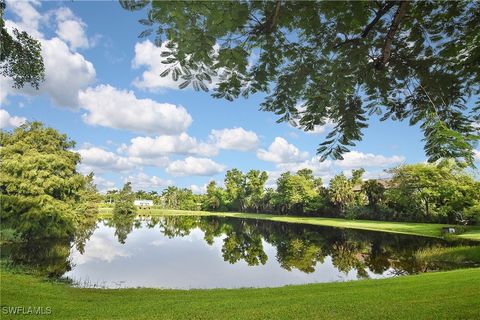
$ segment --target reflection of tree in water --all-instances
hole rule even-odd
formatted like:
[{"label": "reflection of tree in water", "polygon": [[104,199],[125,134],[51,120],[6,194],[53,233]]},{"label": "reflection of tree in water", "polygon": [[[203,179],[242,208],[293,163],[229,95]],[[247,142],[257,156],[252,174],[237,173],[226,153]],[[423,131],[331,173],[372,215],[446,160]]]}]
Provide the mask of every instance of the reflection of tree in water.
[{"label": "reflection of tree in water", "polygon": [[[251,266],[265,264],[268,259],[263,246],[263,240],[275,247],[277,251],[276,258],[281,267],[289,271],[296,269],[306,273],[314,273],[317,263],[323,263],[326,256],[330,256],[334,267],[341,272],[346,273],[356,271],[358,278],[368,278],[368,271],[377,274],[382,274],[390,269],[393,274],[411,274],[425,271],[425,266],[416,261],[414,254],[417,250],[434,246],[445,246],[450,244],[440,240],[421,237],[362,231],[296,224],[279,223],[270,221],[213,217],[175,216],[160,217],[144,220],[144,225],[151,228],[158,226],[163,235],[170,238],[188,236],[193,229],[198,228],[204,233],[204,240],[210,245],[214,244],[214,239],[223,236],[222,252],[224,260],[231,263],[236,263],[242,260]],[[125,241],[127,234],[132,231],[131,223],[122,222],[113,224],[120,242]]]},{"label": "reflection of tree in water", "polygon": [[22,266],[32,270],[40,275],[55,278],[61,277],[66,272],[71,270],[72,266],[69,259],[70,251],[70,239],[54,239],[56,240],[41,241],[39,240],[30,242],[18,243],[2,246],[1,255],[2,253],[2,259],[6,258],[16,265]]},{"label": "reflection of tree in water", "polygon": [[343,241],[345,242],[334,243],[331,247],[331,252],[332,264],[340,271],[346,273],[350,272],[352,270],[356,270],[359,277],[367,279],[368,275],[365,269],[366,267],[364,261],[362,252],[364,252],[365,246],[368,244],[361,242]]},{"label": "reflection of tree in water", "polygon": [[96,217],[89,217],[89,218],[82,220],[78,227],[77,228],[75,233],[74,242],[76,249],[82,254],[84,253],[85,249],[85,245],[87,241],[88,241],[95,230],[97,226],[97,221]]},{"label": "reflection of tree in water", "polygon": [[[265,264],[268,259],[264,249],[264,241],[277,249],[276,258],[281,267],[290,271],[296,269],[306,273],[314,273],[317,263],[324,263],[325,257],[330,256],[334,267],[341,272],[356,271],[358,277],[368,277],[368,271],[379,275],[388,271],[394,274],[411,274],[434,269],[439,270],[453,267],[448,265],[433,265],[428,261],[418,261],[414,253],[421,249],[450,246],[454,245],[438,239],[343,229],[295,224],[280,223],[262,220],[211,217],[173,216],[139,219],[132,215],[115,215],[104,223],[115,229],[115,235],[120,243],[124,244],[129,234],[136,228],[154,228],[158,226],[161,233],[170,238],[188,236],[193,229],[198,228],[204,233],[204,240],[212,246],[216,238],[223,238],[222,253],[224,260],[230,263],[236,263],[243,260],[250,266]],[[71,246],[75,246],[80,253],[85,252],[85,245],[98,224],[92,219],[84,222],[78,229],[74,239],[60,239],[40,242],[3,245],[1,254],[17,264],[26,265],[35,269],[41,274],[53,277],[59,277],[72,268],[69,258]]]},{"label": "reflection of tree in water", "polygon": [[211,217],[199,219],[199,226],[205,233],[205,240],[212,245],[214,237],[226,235],[222,249],[224,259],[232,263],[243,260],[252,265],[257,265],[268,258],[263,250],[262,238],[277,249],[276,259],[282,267],[287,270],[297,269],[307,273],[315,272],[316,263],[323,263],[326,256],[330,256],[333,264],[340,272],[356,271],[358,277],[364,278],[368,276],[368,270],[379,275],[390,269],[393,274],[411,274],[424,271],[422,267],[415,259],[414,253],[421,248],[452,245],[438,239],[346,229],[279,223],[261,220],[248,220]]},{"label": "reflection of tree in water", "polygon": [[205,217],[201,219],[200,219],[198,223],[198,227],[204,232],[204,239],[207,243],[209,245],[213,245],[215,236],[216,237],[220,237],[224,232],[225,234],[225,229],[227,228],[227,224],[223,223],[218,219],[215,217]]},{"label": "reflection of tree in water", "polygon": [[113,214],[112,218],[106,222],[106,225],[115,228],[115,235],[121,244],[125,244],[126,240],[128,236],[133,230],[135,223],[137,223],[136,227],[138,228],[141,227],[141,222],[135,220],[135,215],[131,214]]},{"label": "reflection of tree in water", "polygon": [[253,266],[261,264],[264,265],[268,258],[263,249],[262,238],[253,224],[246,223],[245,220],[240,220],[232,223],[229,227],[225,228],[225,233],[226,237],[223,242],[222,252],[224,260],[233,264],[243,259],[249,266]]},{"label": "reflection of tree in water", "polygon": [[159,220],[158,224],[162,233],[169,238],[189,236],[191,230],[197,227],[199,221],[198,217],[188,216],[167,216]]},{"label": "reflection of tree in water", "polygon": [[277,249],[277,260],[283,268],[290,271],[293,269],[297,269],[306,273],[311,273],[315,271],[315,266],[318,262],[323,263],[324,259],[324,256],[320,247],[310,241],[296,238],[289,241],[285,241],[278,244]]}]

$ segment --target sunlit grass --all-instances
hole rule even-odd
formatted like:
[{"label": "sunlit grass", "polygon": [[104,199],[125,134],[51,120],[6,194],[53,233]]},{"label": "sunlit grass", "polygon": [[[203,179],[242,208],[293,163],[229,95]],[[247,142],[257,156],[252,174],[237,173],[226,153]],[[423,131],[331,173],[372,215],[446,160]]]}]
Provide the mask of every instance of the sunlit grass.
[{"label": "sunlit grass", "polygon": [[465,264],[473,264],[480,265],[480,247],[476,246],[460,246],[456,247],[439,247],[427,248],[420,250],[415,254],[415,258],[421,261],[436,263],[442,263]]},{"label": "sunlit grass", "polygon": [[[364,280],[341,283],[331,283],[256,289],[173,290],[145,289],[83,289],[70,287],[64,284],[47,282],[30,275],[16,274],[2,270],[1,277],[1,290],[2,306],[43,306],[52,308],[51,319],[480,319],[480,269],[464,269],[447,272],[432,273],[380,280]],[[2,315],[2,319],[9,319],[9,315]]]}]

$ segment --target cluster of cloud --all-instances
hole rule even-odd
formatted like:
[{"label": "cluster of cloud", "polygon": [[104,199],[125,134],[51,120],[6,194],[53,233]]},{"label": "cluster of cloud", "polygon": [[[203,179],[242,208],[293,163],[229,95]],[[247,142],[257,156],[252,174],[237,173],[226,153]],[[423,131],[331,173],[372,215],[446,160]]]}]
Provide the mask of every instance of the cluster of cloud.
[{"label": "cluster of cloud", "polygon": [[239,128],[216,130],[211,130],[210,138],[213,142],[218,148],[228,150],[247,151],[251,151],[255,149],[259,143],[259,139],[256,133],[252,131],[248,131],[240,127]]},{"label": "cluster of cloud", "polygon": [[175,154],[182,155],[215,156],[218,152],[217,148],[214,145],[203,142],[199,142],[196,138],[190,136],[186,133],[182,133],[179,135],[164,135],[153,137],[138,137],[131,139],[130,145],[124,147],[125,151],[132,156],[146,158],[150,159],[157,158],[162,156]]},{"label": "cluster of cloud", "polygon": [[[67,8],[61,7],[50,13],[43,15],[39,13],[36,7],[40,6],[40,1],[7,1],[7,9],[18,17],[18,21],[6,20],[5,24],[6,28],[10,33],[14,28],[25,31],[40,41],[42,49],[41,53],[44,61],[45,71],[45,80],[37,90],[29,86],[19,89],[12,88],[12,81],[7,78],[2,78],[1,83],[4,92],[0,97],[4,103],[7,95],[26,95],[31,96],[47,94],[55,105],[75,109],[78,105],[78,92],[92,83],[95,79],[96,73],[92,63],[75,50],[79,48],[84,48],[90,45],[85,31],[86,25]],[[47,39],[40,28],[49,24],[51,16],[55,17],[57,37]]]},{"label": "cluster of cloud", "polygon": [[80,171],[84,173],[94,172],[97,173],[102,173],[108,171],[126,171],[131,170],[135,168],[135,162],[128,158],[120,156],[112,152],[103,149],[98,147],[89,147],[85,148],[82,148],[76,151],[80,154],[81,160]]},{"label": "cluster of cloud", "polygon": [[309,156],[308,152],[301,152],[297,147],[293,145],[288,143],[284,138],[280,137],[276,137],[272,143],[268,148],[268,150],[262,149],[257,150],[257,157],[262,160],[272,162],[279,164],[290,163],[297,163],[307,159]]},{"label": "cluster of cloud", "polygon": [[177,160],[169,163],[165,170],[169,174],[175,176],[190,176],[194,175],[199,176],[211,176],[222,172],[225,170],[225,166],[214,161],[208,158],[199,158],[190,156],[182,160]]},{"label": "cluster of cloud", "polygon": [[[233,129],[212,130],[207,141],[202,142],[184,132],[177,135],[162,135],[154,137],[141,136],[131,139],[130,144],[120,146],[115,153],[96,146],[85,146],[77,150],[82,160],[79,170],[84,173],[93,172],[101,174],[105,172],[131,172],[144,166],[164,167],[166,173],[172,176],[211,176],[223,172],[227,166],[218,163],[209,158],[218,154],[220,149],[244,151],[254,150],[257,146],[259,139],[255,133],[241,128],[231,128]],[[183,159],[169,160],[171,156],[187,156]],[[154,186],[154,180],[145,180],[146,175],[142,175],[143,181],[147,181]],[[160,182],[155,185],[162,185]]]},{"label": "cluster of cloud", "polygon": [[70,47],[74,50],[79,48],[84,49],[88,48],[92,45],[87,36],[85,31],[86,25],[81,19],[74,15],[70,9],[65,7],[61,7],[55,11],[55,17],[57,22],[57,26],[56,33],[58,37],[68,43]]},{"label": "cluster of cloud", "polygon": [[96,186],[97,190],[102,193],[105,193],[110,190],[116,189],[116,185],[114,182],[104,178],[98,175],[94,175],[93,181]]},{"label": "cluster of cloud", "polygon": [[10,128],[14,128],[19,126],[26,122],[27,120],[25,117],[13,116],[9,114],[10,113],[3,109],[0,109],[0,129]]},{"label": "cluster of cloud", "polygon": [[202,194],[206,193],[207,189],[207,185],[206,183],[200,186],[195,184],[190,185],[189,188],[195,194]]},{"label": "cluster of cloud", "polygon": [[258,146],[259,138],[255,132],[239,128],[228,128],[220,130],[212,130],[207,141],[200,141],[184,132],[177,135],[159,135],[154,137],[144,136],[132,138],[129,145],[124,145],[121,150],[134,157],[139,157],[151,159],[174,154],[179,155],[186,155],[206,157],[216,156],[221,149],[227,150],[246,151],[254,150]]},{"label": "cluster of cloud", "polygon": [[[166,47],[167,41],[163,42],[159,47],[148,39],[142,42],[136,43],[135,48],[135,55],[132,61],[132,67],[136,69],[144,69],[144,70],[141,76],[134,79],[132,83],[137,88],[156,92],[166,89],[179,89],[179,85],[182,81],[173,81],[171,74],[170,74],[165,77],[160,76],[163,72],[175,65],[175,63],[164,63],[165,57],[161,56],[162,52],[169,51],[171,50]],[[208,87],[213,88],[219,80],[219,76],[212,76],[212,80],[211,84],[205,83]],[[212,49],[212,55],[216,56],[220,47],[219,45],[214,45]],[[219,75],[224,71],[221,69],[217,71]]]},{"label": "cluster of cloud", "polygon": [[109,85],[99,85],[94,88],[89,88],[79,93],[79,102],[80,106],[89,112],[82,116],[84,121],[88,124],[93,125],[98,125],[111,128],[122,129],[150,134],[156,133],[171,134],[177,134],[186,130],[192,122],[192,118],[185,108],[166,103],[158,103],[150,99],[138,99],[132,91],[119,90]]},{"label": "cluster of cloud", "polygon": [[337,172],[342,171],[346,173],[353,169],[360,168],[372,169],[378,171],[367,171],[364,177],[377,178],[386,176],[385,172],[377,170],[384,168],[400,164],[405,162],[405,157],[394,155],[389,157],[382,155],[352,151],[348,152],[343,155],[344,160],[329,160],[321,161],[319,156],[309,157],[309,153],[300,151],[299,148],[280,137],[276,137],[267,150],[261,148],[257,152],[257,157],[262,160],[275,163],[276,170],[269,171],[269,179],[266,186],[273,187],[280,174],[287,171],[295,172],[301,169],[311,169],[315,175],[322,178],[324,182],[329,181]]},{"label": "cluster of cloud", "polygon": [[137,69],[145,67],[145,70],[140,78],[136,78],[133,82],[134,86],[140,89],[147,89],[155,91],[161,89],[178,89],[179,83],[173,80],[171,76],[163,77],[159,75],[172,65],[161,63],[165,58],[160,56],[163,51],[169,51],[166,47],[165,41],[161,46],[157,46],[149,40],[146,40],[135,45],[135,55],[131,65]]},{"label": "cluster of cloud", "polygon": [[[26,86],[20,89],[12,89],[12,80],[4,77],[0,80],[3,91],[0,95],[1,102],[6,103],[7,95],[25,95],[30,96],[47,95],[55,105],[75,109],[83,109],[87,111],[83,116],[83,120],[88,124],[128,130],[150,134],[177,134],[186,130],[192,121],[191,116],[183,107],[165,103],[158,103],[150,99],[138,99],[133,92],[117,89],[109,85],[99,85],[94,88],[90,87],[96,79],[96,72],[93,64],[76,50],[93,47],[93,40],[88,38],[86,32],[86,24],[68,8],[62,7],[42,15],[38,11],[39,1],[28,2],[18,1],[8,1],[7,6],[12,13],[18,17],[17,21],[5,20],[6,28],[10,31],[15,28],[26,31],[41,42],[42,52],[45,68],[45,81],[41,83],[39,90]],[[56,35],[48,40],[42,32],[40,27],[49,25],[52,19],[56,26]]]},{"label": "cluster of cloud", "polygon": [[138,174],[126,176],[123,180],[125,182],[131,182],[133,190],[143,190],[148,191],[161,189],[173,184],[172,180],[163,179],[155,175],[151,176],[143,172],[139,172]]}]

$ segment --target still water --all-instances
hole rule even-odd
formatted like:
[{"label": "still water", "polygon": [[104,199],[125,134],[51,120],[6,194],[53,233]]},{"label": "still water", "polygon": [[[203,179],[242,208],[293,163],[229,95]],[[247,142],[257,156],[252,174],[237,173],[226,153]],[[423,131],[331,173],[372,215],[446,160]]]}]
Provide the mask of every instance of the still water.
[{"label": "still water", "polygon": [[[433,267],[415,260],[415,252],[426,248],[450,246],[454,244],[438,239],[384,233],[245,219],[209,217],[175,217],[101,220],[86,229],[73,243],[49,242],[2,248],[2,255],[8,255],[15,261],[33,266],[47,275],[71,279],[75,285],[85,287],[114,288],[134,287],[179,288],[183,289],[200,288],[272,287],[293,284],[345,281],[366,278],[382,278],[428,271]],[[454,268],[445,264],[442,268]]]}]

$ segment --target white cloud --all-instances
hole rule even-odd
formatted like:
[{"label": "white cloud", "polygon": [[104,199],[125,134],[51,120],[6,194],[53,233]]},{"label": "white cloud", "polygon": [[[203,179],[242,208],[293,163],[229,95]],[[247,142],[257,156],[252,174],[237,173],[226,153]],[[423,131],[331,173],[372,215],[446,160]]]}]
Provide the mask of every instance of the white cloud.
[{"label": "white cloud", "polygon": [[112,235],[108,229],[101,230],[100,229],[93,233],[86,245],[86,249],[84,253],[80,253],[76,248],[73,248],[70,257],[73,264],[77,266],[93,261],[102,261],[111,262],[120,258],[124,258],[132,256],[132,253],[128,251],[127,247],[118,242]]},{"label": "white cloud", "polygon": [[189,186],[190,190],[195,194],[202,194],[206,193],[207,185],[208,184],[205,184],[201,186],[195,185],[197,184],[193,184]]},{"label": "white cloud", "polygon": [[212,130],[208,142],[202,142],[184,132],[178,135],[161,135],[154,137],[138,137],[131,139],[130,145],[123,145],[117,150],[120,152],[125,152],[130,156],[145,159],[151,159],[173,154],[182,155],[190,155],[204,157],[211,157],[217,155],[220,149],[226,149],[242,151],[252,150],[258,144],[258,137],[254,132],[245,130],[241,128]]},{"label": "white cloud", "polygon": [[80,92],[79,99],[81,107],[89,111],[82,116],[85,122],[92,125],[99,125],[112,128],[123,129],[139,132],[174,135],[185,131],[192,122],[192,118],[185,108],[166,103],[158,103],[150,99],[138,99],[132,91],[120,90],[108,85],[101,85]]},{"label": "white cloud", "polygon": [[70,9],[65,7],[63,7],[56,10],[55,14],[57,22],[57,26],[56,33],[59,38],[63,40],[69,44],[71,49],[75,50],[78,48],[89,48],[90,44],[85,31],[86,25],[80,18],[76,17]]},{"label": "white cloud", "polygon": [[135,163],[131,159],[124,157],[122,157],[112,152],[93,146],[80,149],[76,151],[81,155],[80,171],[86,173],[93,171],[96,173],[107,171],[127,171],[132,169],[135,167]]},{"label": "white cloud", "polygon": [[174,183],[170,180],[166,180],[161,178],[157,176],[151,176],[141,172],[136,175],[131,175],[125,178],[124,177],[124,182],[131,181],[133,190],[143,190],[148,191],[165,187]]},{"label": "white cloud", "polygon": [[[376,179],[382,179],[391,178],[392,175],[390,173],[383,171],[367,171],[362,175],[363,180]],[[351,176],[351,171],[350,174]]]},{"label": "white cloud", "polygon": [[[28,1],[8,0],[6,6],[7,4],[7,10],[17,15],[20,19],[16,24],[16,26],[19,30],[23,30],[35,38],[38,38],[43,36],[39,29],[40,22],[43,20],[42,16],[35,7],[40,5],[40,1]],[[8,23],[5,24],[8,25]]]},{"label": "white cloud", "polygon": [[0,129],[9,128],[14,128],[19,126],[26,122],[27,119],[25,117],[11,116],[6,110],[2,109],[0,109]]},{"label": "white cloud", "polygon": [[315,175],[320,176],[330,174],[333,172],[333,162],[330,160],[320,161],[320,157],[315,156],[310,159],[297,163],[281,163],[277,164],[276,168],[282,171],[287,171],[296,172],[302,169],[311,169]]},{"label": "white cloud", "polygon": [[142,74],[141,78],[137,78],[133,81],[133,85],[141,89],[149,89],[156,90],[164,88],[174,89],[178,89],[179,82],[174,81],[170,75],[164,77],[160,77],[160,74],[172,65],[168,64],[163,64],[162,62],[165,58],[160,56],[162,51],[169,51],[165,46],[165,42],[159,47],[155,46],[155,44],[148,40],[135,44],[135,56],[132,62],[132,67],[137,68],[146,67],[146,70]]},{"label": "white cloud", "polygon": [[300,162],[308,158],[308,152],[301,152],[297,147],[293,145],[288,143],[285,139],[280,137],[276,137],[272,144],[268,148],[268,150],[260,149],[257,152],[257,157],[262,160],[277,163],[291,163]]},{"label": "white cloud", "polygon": [[327,120],[325,124],[323,125],[315,125],[312,130],[306,131],[301,128],[302,127],[296,126],[291,126],[307,134],[312,135],[319,135],[324,133],[328,130],[330,130],[334,128],[335,124],[331,120]]},{"label": "white cloud", "polygon": [[219,148],[223,149],[243,151],[249,151],[254,149],[258,146],[259,139],[255,132],[246,130],[240,127],[240,128],[227,129],[219,130],[212,130],[210,137]]},{"label": "white cloud", "polygon": [[49,96],[55,105],[75,109],[78,107],[78,94],[80,90],[85,88],[95,80],[96,72],[92,63],[86,60],[83,56],[78,53],[71,52],[66,43],[58,38],[54,38],[49,40],[40,40],[42,47],[42,56],[44,61],[45,71],[45,79],[40,85],[38,90],[27,85],[20,89],[13,89],[11,79],[6,79],[2,80],[2,91],[6,90],[2,95],[2,102],[8,94],[15,94],[35,96],[45,94]]},{"label": "white cloud", "polygon": [[0,106],[3,105],[7,105],[8,103],[7,97],[13,89],[12,90],[12,86],[13,82],[9,79],[2,76],[0,76]]},{"label": "white cloud", "polygon": [[191,175],[206,176],[210,176],[224,171],[225,166],[217,163],[210,159],[206,158],[187,157],[183,160],[179,160],[171,162],[166,168],[166,172],[172,175],[177,176],[186,176]]},{"label": "white cloud", "polygon": [[4,91],[0,96],[1,100],[5,101],[6,96],[10,94],[19,95],[38,95],[47,94],[57,106],[73,108],[77,108],[78,104],[78,92],[92,83],[95,79],[96,73],[92,63],[88,61],[80,54],[72,51],[64,41],[56,36],[47,40],[39,30],[40,24],[48,22],[48,15],[42,16],[35,8],[40,2],[13,1],[8,3],[7,7],[21,19],[15,22],[8,20],[5,21],[6,27],[9,32],[14,28],[27,32],[40,41],[42,49],[41,53],[45,68],[45,81],[41,83],[38,91],[28,85],[20,89],[13,89],[11,79],[2,79],[2,91]]},{"label": "white cloud", "polygon": [[[335,125],[335,124],[331,119],[327,118],[328,119],[324,119],[325,124],[323,125],[315,125],[312,130],[306,131],[301,128],[302,127],[290,125],[291,126],[298,129],[307,134],[322,134],[326,131],[332,129]],[[296,106],[296,108],[299,114],[296,120],[299,121],[302,117],[307,111],[307,108],[301,103]]]},{"label": "white cloud", "polygon": [[338,167],[345,169],[352,169],[366,167],[383,167],[395,165],[399,164],[405,161],[405,157],[395,155],[390,157],[386,157],[382,155],[377,155],[369,153],[364,153],[356,151],[351,151],[343,155],[344,160],[336,160],[335,163]]},{"label": "white cloud", "polygon": [[132,163],[138,165],[148,166],[157,167],[165,167],[170,161],[170,159],[166,156],[161,156],[150,158],[139,157],[135,157],[129,156],[128,159]]},{"label": "white cloud", "polygon": [[94,175],[93,181],[96,186],[98,191],[101,193],[105,193],[110,190],[116,189],[116,186],[114,182],[106,179],[97,175]]},{"label": "white cloud", "polygon": [[480,162],[480,150],[474,150],[474,157],[475,161],[476,161]]},{"label": "white cloud", "polygon": [[145,158],[153,158],[163,156],[169,154],[195,155],[204,156],[213,156],[217,154],[218,150],[214,145],[198,142],[196,138],[192,137],[185,133],[181,133],[180,135],[164,135],[153,138],[149,137],[137,137],[132,139],[130,145],[125,149],[130,156]]},{"label": "white cloud", "polygon": [[[78,94],[80,90],[86,87],[94,81],[96,74],[93,64],[85,59],[81,54],[77,53],[71,52],[65,43],[56,37],[52,39],[42,41],[42,56],[44,57],[45,71],[45,81],[40,87],[38,93],[47,92],[52,99],[54,103],[60,106],[64,106],[74,108],[78,107]],[[30,89],[31,94],[36,92]]]}]

